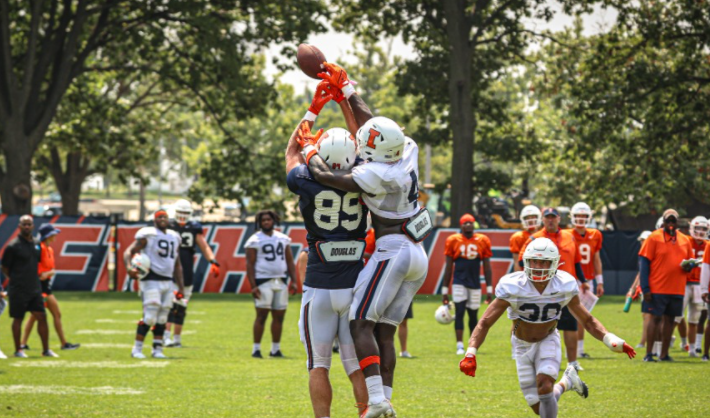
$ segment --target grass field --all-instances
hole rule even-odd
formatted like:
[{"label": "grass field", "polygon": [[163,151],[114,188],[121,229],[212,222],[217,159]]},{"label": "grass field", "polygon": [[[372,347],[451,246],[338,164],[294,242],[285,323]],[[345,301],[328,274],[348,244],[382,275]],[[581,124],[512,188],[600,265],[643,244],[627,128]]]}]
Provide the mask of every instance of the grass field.
[{"label": "grass field", "polygon": [[[292,297],[281,347],[287,358],[258,360],[250,358],[253,306],[248,296],[222,295],[197,295],[190,303],[182,349],[167,349],[168,361],[130,359],[130,349],[141,304],[135,294],[96,294],[59,292],[58,296],[69,341],[83,343],[78,351],[59,351],[59,341],[51,330],[52,348],[60,354],[60,359],[41,359],[39,338],[34,334],[30,341],[29,359],[11,359],[0,361],[0,416],[51,417],[109,416],[114,417],[199,417],[206,416],[257,417],[312,417],[308,392],[304,350],[299,341],[297,326],[300,298]],[[514,363],[510,358],[509,321],[503,319],[493,328],[479,354],[478,378],[470,378],[459,372],[452,326],[441,326],[433,320],[433,313],[440,301],[440,297],[418,297],[414,306],[414,319],[410,321],[409,349],[415,359],[400,359],[397,366],[393,403],[400,417],[534,417],[519,391]],[[674,364],[643,363],[640,356],[632,361],[611,352],[600,342],[590,339],[586,345],[593,359],[581,362],[586,370],[580,374],[590,387],[590,397],[585,400],[570,391],[560,399],[560,417],[700,417],[708,406],[706,390],[710,380],[710,364],[689,358],[676,348],[670,353],[676,360]],[[604,297],[594,312],[606,326],[635,345],[640,338],[640,317],[637,304],[629,315],[622,313],[622,297]],[[348,381],[336,357],[330,374],[334,388],[333,417],[357,416]],[[13,353],[9,319],[6,312],[0,320],[0,346],[7,355]],[[268,350],[270,339],[268,331],[262,344]]]}]

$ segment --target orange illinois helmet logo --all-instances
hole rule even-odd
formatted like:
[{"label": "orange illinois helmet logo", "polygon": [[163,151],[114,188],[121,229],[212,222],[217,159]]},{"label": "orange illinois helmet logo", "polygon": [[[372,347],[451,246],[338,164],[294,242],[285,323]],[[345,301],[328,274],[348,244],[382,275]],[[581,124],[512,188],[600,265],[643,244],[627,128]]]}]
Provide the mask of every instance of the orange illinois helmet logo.
[{"label": "orange illinois helmet logo", "polygon": [[372,127],[369,131],[370,135],[366,145],[370,148],[375,149],[376,149],[376,145],[375,145],[374,141],[377,137],[381,135],[381,132],[378,131],[373,128]]},{"label": "orange illinois helmet logo", "polygon": [[337,170],[341,169],[341,164],[339,163],[333,163],[331,167],[333,170]]}]

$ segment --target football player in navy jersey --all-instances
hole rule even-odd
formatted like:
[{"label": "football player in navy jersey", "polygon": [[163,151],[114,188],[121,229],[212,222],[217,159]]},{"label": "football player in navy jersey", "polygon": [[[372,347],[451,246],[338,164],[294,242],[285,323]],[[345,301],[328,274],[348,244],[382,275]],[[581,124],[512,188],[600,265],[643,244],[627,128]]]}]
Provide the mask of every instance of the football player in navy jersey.
[{"label": "football player in navy jersey", "polygon": [[[175,203],[175,219],[170,221],[168,228],[175,231],[181,236],[181,243],[179,253],[180,260],[183,268],[184,296],[182,300],[175,300],[169,314],[164,337],[166,347],[181,347],[181,335],[187,309],[187,303],[191,297],[193,289],[194,265],[194,259],[197,245],[205,258],[210,264],[210,273],[216,278],[219,274],[219,265],[211,248],[207,243],[204,236],[202,225],[198,222],[190,219],[193,212],[191,203],[187,200],[181,199]],[[174,333],[171,340],[171,331],[174,323]]]},{"label": "football player in navy jersey", "polygon": [[[301,124],[299,124],[288,143],[286,151],[287,184],[290,190],[299,196],[299,206],[308,233],[307,238],[309,248],[299,323],[300,336],[306,350],[310,392],[314,413],[317,418],[330,416],[332,393],[329,377],[334,339],[338,338],[341,361],[351,381],[356,401],[362,413],[367,403],[367,390],[363,374],[360,369],[349,327],[348,315],[353,297],[353,288],[363,267],[362,257],[364,252],[368,210],[362,203],[359,193],[345,192],[322,185],[314,179],[300,152],[296,137]],[[348,170],[356,163],[357,151],[353,136],[346,129],[332,127],[318,138],[318,153],[334,169]],[[328,82],[322,82],[318,86],[312,103],[302,122],[312,125],[323,106],[332,99],[339,103],[351,130],[355,127],[352,111],[341,93],[333,97]]]}]

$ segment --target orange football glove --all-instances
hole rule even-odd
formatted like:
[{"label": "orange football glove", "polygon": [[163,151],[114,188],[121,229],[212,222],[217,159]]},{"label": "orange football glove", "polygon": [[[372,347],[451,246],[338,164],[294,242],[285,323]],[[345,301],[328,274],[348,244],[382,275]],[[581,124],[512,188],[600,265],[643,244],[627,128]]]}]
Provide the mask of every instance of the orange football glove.
[{"label": "orange football glove", "polygon": [[467,354],[460,362],[459,366],[461,371],[468,376],[475,377],[476,368],[477,368],[476,358],[475,354]]},{"label": "orange football glove", "polygon": [[334,87],[341,90],[345,98],[349,98],[351,95],[356,93],[353,86],[355,83],[350,80],[345,70],[341,67],[335,64],[324,62],[323,65],[327,72],[318,73],[319,77],[327,81]]},{"label": "orange football glove", "polygon": [[634,349],[631,346],[624,342],[623,347],[622,349],[624,353],[628,355],[629,359],[633,359],[636,355],[636,353]]},{"label": "orange football glove", "polygon": [[296,139],[302,150],[307,166],[313,155],[317,154],[317,145],[318,141],[323,133],[323,129],[320,129],[314,136],[311,132],[308,122],[304,121],[301,125],[298,130],[297,138]]},{"label": "orange football glove", "polygon": [[333,98],[330,87],[330,83],[324,80],[319,83],[316,89],[314,96],[310,105],[308,111],[316,115],[318,115],[325,105],[327,103]]},{"label": "orange football glove", "polygon": [[211,263],[210,268],[210,273],[214,275],[214,277],[218,277],[219,275],[219,269],[220,265],[219,264],[216,260],[213,260],[209,263]]},{"label": "orange football glove", "polygon": [[345,100],[345,96],[341,90],[329,85],[329,91],[334,101],[339,104],[344,100]]}]

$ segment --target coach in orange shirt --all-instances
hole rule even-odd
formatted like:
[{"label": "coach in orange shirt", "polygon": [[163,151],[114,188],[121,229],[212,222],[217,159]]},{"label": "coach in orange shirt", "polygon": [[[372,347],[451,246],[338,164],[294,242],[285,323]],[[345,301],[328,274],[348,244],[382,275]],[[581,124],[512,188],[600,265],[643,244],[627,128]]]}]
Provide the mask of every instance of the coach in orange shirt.
[{"label": "coach in orange shirt", "polygon": [[[690,268],[685,269],[680,266],[682,262],[693,257],[692,245],[689,238],[677,232],[678,214],[674,209],[668,209],[663,214],[663,227],[653,232],[645,242],[639,254],[640,280],[643,295],[642,312],[652,314],[651,320],[647,323],[646,335],[651,336],[656,335],[657,328],[662,326],[662,343],[660,357],[660,361],[673,361],[668,354],[673,328],[674,317],[681,315],[687,275]],[[652,354],[653,345],[649,343],[644,361],[656,361]]]},{"label": "coach in orange shirt", "polygon": [[[521,249],[519,255],[524,254],[527,245],[536,238],[547,238],[553,241],[557,246],[560,254],[560,258],[558,270],[564,271],[577,278],[580,283],[581,292],[585,292],[590,288],[586,280],[581,265],[581,256],[574,237],[570,231],[559,229],[560,216],[556,208],[548,207],[543,210],[543,229],[533,234]],[[577,321],[565,306],[557,325],[557,329],[563,331],[563,335],[568,364],[573,366],[578,370],[582,369],[577,360],[578,338],[577,332],[578,328]],[[518,264],[522,267],[524,262],[520,256]]]}]

